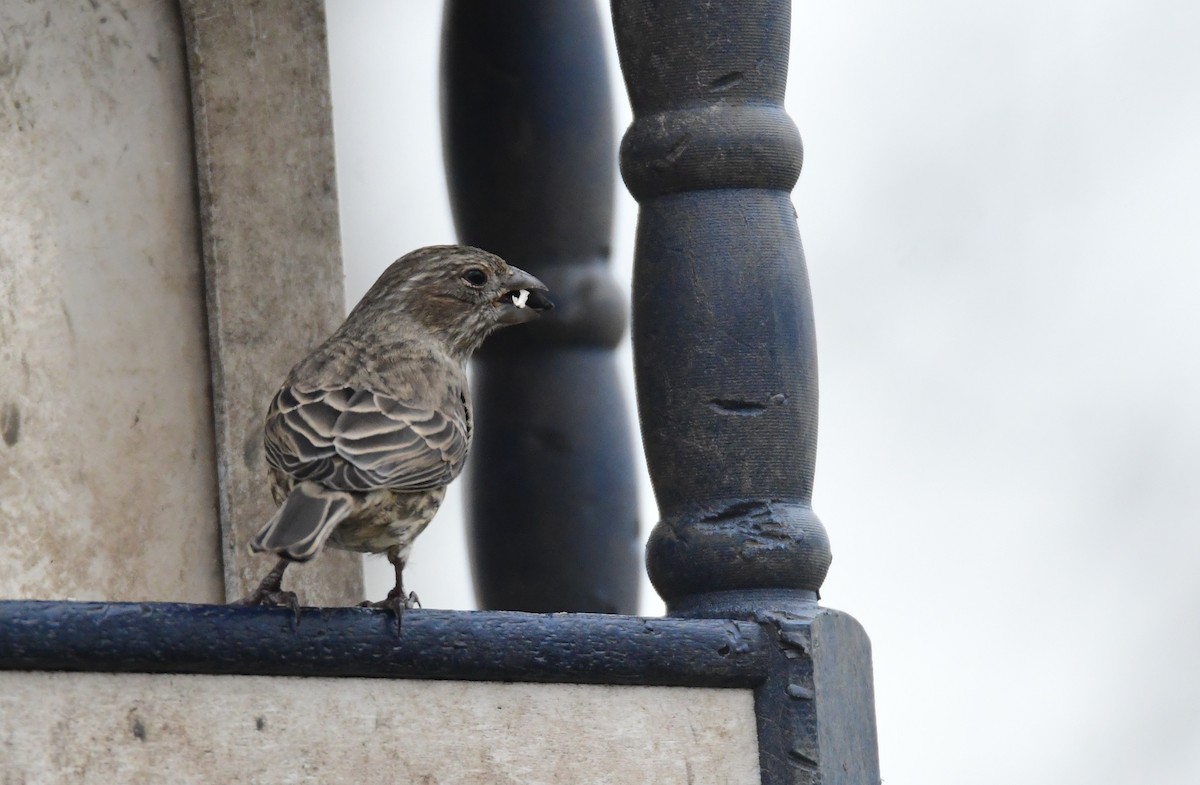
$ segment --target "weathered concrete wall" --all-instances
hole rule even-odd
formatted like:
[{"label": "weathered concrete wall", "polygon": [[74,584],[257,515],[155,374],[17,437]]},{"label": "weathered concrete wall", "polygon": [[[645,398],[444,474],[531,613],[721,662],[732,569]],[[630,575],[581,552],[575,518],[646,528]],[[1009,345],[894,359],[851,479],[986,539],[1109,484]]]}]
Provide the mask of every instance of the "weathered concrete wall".
[{"label": "weathered concrete wall", "polygon": [[0,3],[0,488],[0,597],[216,601],[224,599],[220,562],[203,280],[199,248],[189,106],[180,22],[173,2],[43,2]]},{"label": "weathered concrete wall", "polygon": [[[93,0],[88,3],[30,2],[0,4],[0,597],[219,602],[241,596],[260,579],[274,560],[248,554],[245,542],[275,509],[266,485],[260,423],[268,401],[290,366],[335,328],[344,314],[324,21],[321,0]],[[309,604],[347,604],[362,599],[361,557],[336,551],[289,575],[288,584]]]},{"label": "weathered concrete wall", "polygon": [[238,783],[519,783],[527,785],[570,783],[675,783],[691,785],[758,785],[759,775],[752,693],[738,690],[273,677],[0,672],[0,755],[5,761],[5,781],[66,785],[119,782]]}]

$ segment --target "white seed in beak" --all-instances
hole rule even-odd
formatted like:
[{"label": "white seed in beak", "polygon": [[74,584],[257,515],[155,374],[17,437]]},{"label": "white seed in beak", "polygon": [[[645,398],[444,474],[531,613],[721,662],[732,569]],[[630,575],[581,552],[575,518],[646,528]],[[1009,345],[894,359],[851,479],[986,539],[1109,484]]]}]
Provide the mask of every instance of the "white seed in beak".
[{"label": "white seed in beak", "polygon": [[528,299],[530,295],[530,290],[522,289],[512,297],[512,302],[518,309],[525,308]]}]

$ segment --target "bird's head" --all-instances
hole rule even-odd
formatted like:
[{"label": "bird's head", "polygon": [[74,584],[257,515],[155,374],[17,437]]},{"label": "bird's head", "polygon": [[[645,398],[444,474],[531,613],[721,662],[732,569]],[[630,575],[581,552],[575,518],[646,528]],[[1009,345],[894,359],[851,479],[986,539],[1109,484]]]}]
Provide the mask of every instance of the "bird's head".
[{"label": "bird's head", "polygon": [[498,256],[470,246],[449,245],[424,247],[407,254],[391,264],[353,310],[347,322],[362,321],[391,323],[397,326],[414,323],[445,343],[465,359],[480,345],[486,336],[499,327],[531,321],[554,306],[546,295],[547,287],[532,275],[509,265]]}]

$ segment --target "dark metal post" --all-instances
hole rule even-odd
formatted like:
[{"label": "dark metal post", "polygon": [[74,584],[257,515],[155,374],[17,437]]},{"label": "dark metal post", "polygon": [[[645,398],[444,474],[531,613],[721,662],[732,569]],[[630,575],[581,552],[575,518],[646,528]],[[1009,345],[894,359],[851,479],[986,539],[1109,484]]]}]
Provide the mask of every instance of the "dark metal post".
[{"label": "dark metal post", "polygon": [[878,783],[869,644],[860,626],[849,616],[817,607],[816,599],[832,557],[825,531],[811,507],[817,428],[817,373],[811,297],[791,194],[801,169],[801,137],[782,106],[787,75],[790,7],[786,0],[698,3],[687,0],[613,0],[619,54],[635,118],[621,148],[621,169],[627,186],[640,204],[633,293],[633,335],[640,417],[647,458],[662,518],[651,535],[646,557],[651,579],[673,615],[757,619],[779,646],[772,675],[756,693],[763,783]]},{"label": "dark metal post", "polygon": [[592,0],[451,0],[446,3],[443,36],[443,137],[453,212],[461,241],[488,249],[545,280],[557,308],[539,323],[496,335],[476,357],[472,382],[478,425],[468,479],[469,538],[477,595],[483,608],[540,611],[636,612],[639,562],[633,465],[626,408],[617,383],[613,350],[625,330],[625,302],[608,269],[614,178],[611,106],[597,12]]}]

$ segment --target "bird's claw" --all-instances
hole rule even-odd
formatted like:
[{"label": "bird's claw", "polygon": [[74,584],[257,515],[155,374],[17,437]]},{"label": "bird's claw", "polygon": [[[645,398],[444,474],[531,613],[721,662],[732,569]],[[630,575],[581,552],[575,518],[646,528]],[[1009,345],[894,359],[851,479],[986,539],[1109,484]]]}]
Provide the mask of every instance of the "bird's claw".
[{"label": "bird's claw", "polygon": [[254,606],[287,608],[291,610],[295,622],[298,626],[300,619],[300,608],[297,596],[294,592],[260,586],[241,599],[232,604],[249,607]]},{"label": "bird's claw", "polygon": [[415,592],[409,592],[406,597],[402,592],[392,589],[384,600],[376,601],[366,601],[359,603],[358,608],[379,608],[391,611],[395,618],[398,634],[402,624],[402,616],[406,610],[421,607],[419,599]]},{"label": "bird's claw", "polygon": [[377,608],[390,609],[394,610],[398,608],[405,610],[422,607],[418,595],[414,592],[409,592],[406,597],[400,593],[392,590],[385,599],[378,601],[364,601],[359,603],[357,607],[364,608]]}]

